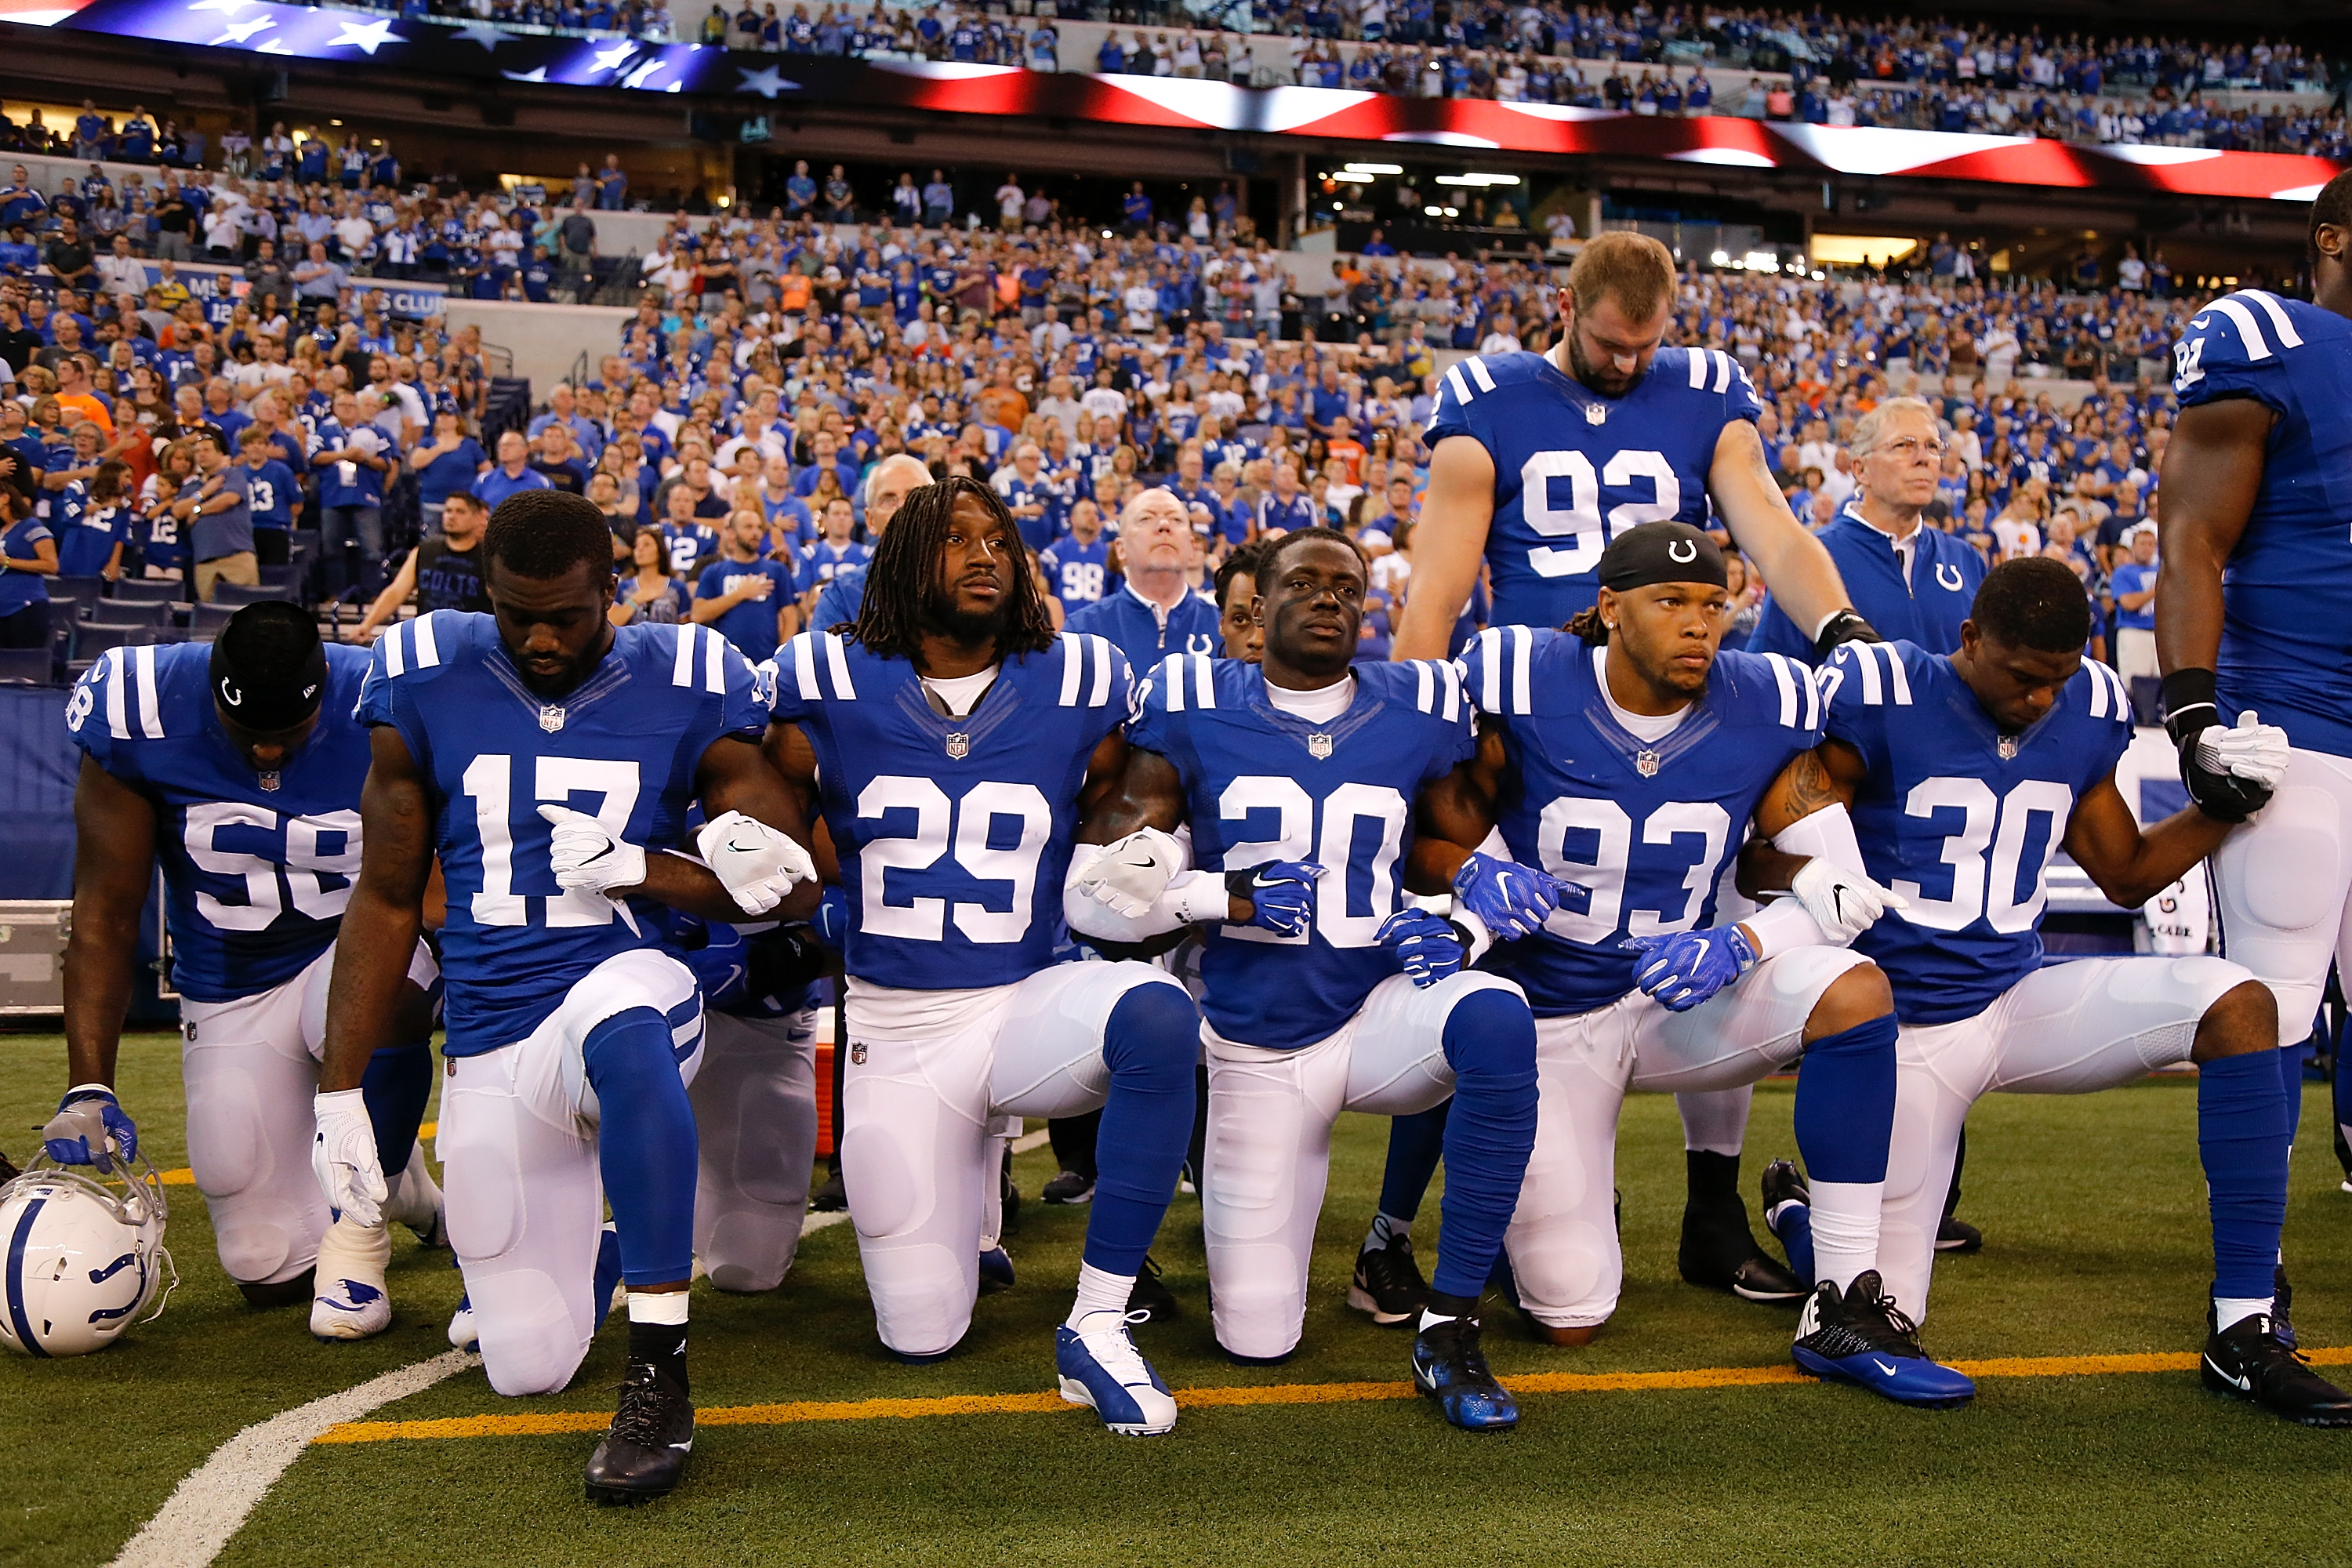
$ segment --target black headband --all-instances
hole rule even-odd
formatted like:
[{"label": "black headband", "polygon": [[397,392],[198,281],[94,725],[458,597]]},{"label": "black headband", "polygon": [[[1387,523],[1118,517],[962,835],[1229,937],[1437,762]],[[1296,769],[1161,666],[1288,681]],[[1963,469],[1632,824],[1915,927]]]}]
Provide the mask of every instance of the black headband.
[{"label": "black headband", "polygon": [[1676,521],[1644,523],[1616,536],[1604,552],[1597,567],[1600,585],[1615,593],[1666,583],[1703,583],[1720,587],[1727,587],[1727,569],[1722,550],[1700,530]]},{"label": "black headband", "polygon": [[214,642],[208,664],[211,690],[222,711],[243,730],[268,733],[292,729],[314,716],[321,705],[328,675],[327,662],[314,626],[301,612],[288,605],[267,602],[240,608]]}]

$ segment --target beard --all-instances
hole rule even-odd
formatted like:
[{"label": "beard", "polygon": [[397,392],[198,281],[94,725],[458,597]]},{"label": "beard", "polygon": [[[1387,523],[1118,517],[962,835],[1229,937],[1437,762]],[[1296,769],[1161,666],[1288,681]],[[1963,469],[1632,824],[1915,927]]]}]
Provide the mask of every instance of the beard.
[{"label": "beard", "polygon": [[1011,608],[1009,594],[1001,598],[996,607],[983,612],[959,608],[952,595],[943,586],[934,586],[926,607],[926,619],[933,630],[957,643],[968,646],[998,638],[1009,622]]}]

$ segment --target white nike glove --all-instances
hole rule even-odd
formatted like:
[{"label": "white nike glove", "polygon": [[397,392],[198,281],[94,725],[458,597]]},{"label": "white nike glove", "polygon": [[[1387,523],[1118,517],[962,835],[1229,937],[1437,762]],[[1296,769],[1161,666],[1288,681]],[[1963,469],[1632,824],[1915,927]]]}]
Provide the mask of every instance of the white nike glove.
[{"label": "white nike glove", "polygon": [[1817,924],[1830,945],[1848,945],[1889,909],[1908,909],[1908,901],[1864,875],[1845,869],[1825,857],[1812,858],[1792,877],[1790,889]]},{"label": "white nike glove", "polygon": [[1151,909],[1175,876],[1185,868],[1187,856],[1181,842],[1164,831],[1148,826],[1102,847],[1076,879],[1077,889],[1129,920],[1140,917]]},{"label": "white nike glove", "polygon": [[816,869],[809,853],[786,834],[732,809],[709,821],[697,837],[698,852],[739,906],[747,915],[762,915],[776,908],[798,882],[815,880]]},{"label": "white nike glove", "polygon": [[2260,784],[2267,790],[2275,790],[2287,772],[2290,744],[2286,732],[2279,727],[2259,724],[2256,712],[2250,710],[2240,713],[2236,726],[2227,729],[2209,725],[2198,737],[2198,762],[2215,773],[2225,773]]},{"label": "white nike glove", "polygon": [[382,1205],[389,1191],[379,1160],[376,1139],[361,1088],[317,1094],[314,1099],[316,1131],[312,1150],[313,1171],[331,1206],[358,1225],[372,1226],[382,1224]]},{"label": "white nike glove", "polygon": [[561,805],[540,805],[537,812],[552,826],[551,860],[556,881],[562,889],[610,895],[607,889],[642,886],[646,875],[646,851],[615,837],[595,818]]}]

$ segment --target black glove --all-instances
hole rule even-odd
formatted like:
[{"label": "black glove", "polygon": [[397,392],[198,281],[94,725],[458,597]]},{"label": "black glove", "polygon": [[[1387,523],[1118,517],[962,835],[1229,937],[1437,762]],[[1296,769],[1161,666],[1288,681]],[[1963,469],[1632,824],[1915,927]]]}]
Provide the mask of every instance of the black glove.
[{"label": "black glove", "polygon": [[2269,803],[2273,791],[2261,783],[2205,766],[2198,758],[2198,740],[2204,731],[2218,724],[2221,717],[2216,699],[2216,675],[2211,669],[2189,668],[2174,671],[2162,680],[2162,705],[2167,731],[2178,749],[2180,774],[2191,801],[2207,816],[2230,824],[2242,822]]},{"label": "black glove", "polygon": [[1837,647],[1847,642],[1880,643],[1885,640],[1856,610],[1848,607],[1840,609],[1824,624],[1815,640],[1814,647],[1817,658],[1825,660]]}]

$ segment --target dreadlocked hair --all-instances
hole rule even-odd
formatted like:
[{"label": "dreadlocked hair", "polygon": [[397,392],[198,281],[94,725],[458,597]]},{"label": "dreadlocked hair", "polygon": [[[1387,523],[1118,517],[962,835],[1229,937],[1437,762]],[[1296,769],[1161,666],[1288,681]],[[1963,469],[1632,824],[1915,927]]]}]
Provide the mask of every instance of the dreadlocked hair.
[{"label": "dreadlocked hair", "polygon": [[1606,645],[1611,630],[1601,619],[1597,605],[1583,609],[1570,619],[1562,629],[1568,634],[1577,637],[1588,647]]},{"label": "dreadlocked hair", "polygon": [[892,518],[865,571],[865,597],[855,623],[835,626],[880,657],[902,657],[918,665],[930,594],[939,578],[940,557],[958,499],[969,495],[982,506],[1009,549],[1012,569],[1004,623],[997,639],[999,655],[1038,653],[1052,647],[1055,636],[1016,524],[1003,500],[987,484],[957,475],[909,490]]}]

